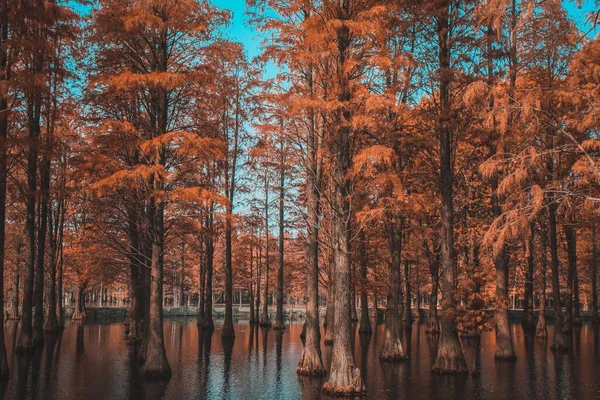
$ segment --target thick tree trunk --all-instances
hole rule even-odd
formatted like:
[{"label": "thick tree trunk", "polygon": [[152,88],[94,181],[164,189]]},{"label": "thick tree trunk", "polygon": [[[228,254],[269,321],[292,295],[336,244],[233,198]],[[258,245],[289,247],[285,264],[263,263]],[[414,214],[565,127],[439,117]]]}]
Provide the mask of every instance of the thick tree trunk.
[{"label": "thick tree trunk", "polygon": [[[163,261],[164,239],[164,203],[160,202],[156,204],[154,199],[152,199],[150,209],[152,221],[151,231],[152,239],[150,292],[149,303],[149,318],[147,322],[144,358],[144,363],[142,368],[142,372],[145,377],[151,379],[168,379],[171,375],[171,369],[167,360],[164,342],[163,317],[163,280],[164,266]],[[157,179],[154,182],[156,192],[164,190],[164,184]]]},{"label": "thick tree trunk", "polygon": [[[331,366],[328,379],[323,388],[324,392],[331,394],[343,394],[347,395],[362,394],[365,390],[360,371],[355,364],[353,354],[353,343],[354,333],[351,328],[350,313],[350,299],[351,287],[350,276],[351,264],[350,253],[351,249],[350,242],[351,233],[350,218],[351,208],[350,204],[351,194],[351,186],[348,175],[351,168],[351,155],[350,140],[352,115],[349,108],[346,106],[336,113],[335,136],[332,145],[332,152],[334,156],[332,168],[333,188],[333,206],[332,221],[334,237],[337,241],[334,245],[335,295],[335,308],[333,326],[333,335],[335,339],[333,345]],[[339,93],[336,99],[342,104],[348,104],[351,100],[349,69],[347,65],[351,42],[350,29],[343,21],[350,18],[351,9],[350,0],[343,0],[341,5],[335,6],[335,18],[342,22],[337,27],[337,40]]]},{"label": "thick tree trunk", "polygon": [[307,223],[306,286],[307,303],[306,308],[306,318],[304,326],[304,348],[297,369],[298,375],[324,376],[326,371],[323,365],[320,343],[321,336],[319,322],[318,293],[319,265],[318,239],[319,231],[319,194],[317,176],[317,158],[315,135],[311,135],[312,140],[309,152],[309,169],[307,175]]},{"label": "thick tree trunk", "polygon": [[577,326],[581,326],[582,322],[580,310],[579,285],[579,275],[577,265],[577,233],[574,229],[573,236],[573,247],[571,256],[573,260],[573,320],[573,324]]},{"label": "thick tree trunk", "polygon": [[370,320],[367,290],[367,260],[366,239],[366,235],[364,229],[360,233],[360,259],[361,281],[361,317],[359,329],[359,333],[372,333],[372,329]]},{"label": "thick tree trunk", "polygon": [[394,217],[390,223],[389,242],[391,255],[390,274],[387,301],[387,308],[385,316],[385,320],[384,337],[379,355],[380,360],[385,361],[401,361],[407,358],[403,348],[401,340],[401,329],[400,324],[401,318],[399,304],[400,302],[401,270],[402,231],[398,222]]},{"label": "thick tree trunk", "polygon": [[255,277],[254,264],[254,249],[252,245],[250,247],[250,275],[249,292],[250,300],[249,309],[250,313],[249,318],[249,325],[256,325],[257,322],[254,305],[255,303],[255,293],[254,288],[255,280],[254,275]]},{"label": "thick tree trunk", "polygon": [[[35,128],[36,122],[30,120],[29,140],[27,154],[27,181],[26,204],[26,251],[27,259],[24,277],[23,305],[20,336],[16,349],[18,353],[31,351],[34,346],[32,326],[33,314],[32,316],[34,275],[36,258],[35,247],[35,230],[36,198],[37,182],[36,178],[39,135],[36,131],[39,132],[39,118]],[[28,109],[29,115],[34,114],[36,106],[29,100]]]},{"label": "thick tree trunk", "polygon": [[552,280],[554,304],[555,321],[554,328],[554,341],[551,348],[556,351],[564,351],[568,350],[568,345],[566,337],[563,331],[563,327],[564,319],[561,307],[560,285],[559,270],[558,245],[556,215],[556,204],[552,201],[548,208],[549,212],[550,244],[551,262]]},{"label": "thick tree trunk", "polygon": [[530,223],[530,234],[528,242],[528,246],[527,267],[525,277],[524,303],[523,308],[523,326],[526,331],[535,331],[535,323],[533,314],[534,306],[534,300],[533,279],[535,264],[535,223]]},{"label": "thick tree trunk", "polygon": [[[199,269],[199,277],[198,300],[198,309],[197,324],[198,328],[203,329],[205,322],[205,303],[206,281],[206,254],[205,252],[200,256]],[[206,248],[203,249],[206,250]]]},{"label": "thick tree trunk", "polygon": [[411,303],[412,303],[412,297],[410,283],[410,264],[406,259],[404,262],[404,272],[403,276],[404,288],[404,302],[403,323],[405,329],[411,329],[414,319],[413,319]]},{"label": "thick tree trunk", "polygon": [[284,287],[284,229],[284,217],[285,175],[285,165],[284,156],[283,141],[282,139],[281,150],[280,181],[279,206],[279,258],[277,286],[277,302],[274,329],[279,330],[284,330],[285,328],[283,317]]},{"label": "thick tree trunk", "polygon": [[563,226],[567,247],[568,264],[567,275],[567,284],[565,287],[565,295],[566,299],[565,304],[566,310],[563,328],[563,333],[571,333],[573,328],[573,295],[574,277],[576,266],[576,236],[574,227],[570,225]]},{"label": "thick tree trunk", "polygon": [[205,295],[204,328],[208,330],[214,330],[213,311],[213,282],[214,260],[214,240],[212,235],[213,229],[214,216],[211,206],[211,211],[209,219],[209,235],[206,244],[206,290]]},{"label": "thick tree trunk", "polygon": [[269,194],[269,181],[267,175],[265,175],[264,189],[265,201],[265,248],[264,283],[263,301],[260,322],[260,326],[267,327],[272,326],[268,312],[268,304],[269,282],[269,269],[270,265],[269,260]]},{"label": "thick tree trunk", "polygon": [[591,274],[592,296],[592,321],[595,325],[600,322],[600,319],[598,313],[598,298],[597,275],[598,274],[597,267],[597,254],[596,233],[596,229],[595,224],[592,228],[592,255],[591,260],[592,264],[590,270]]},{"label": "thick tree trunk", "polygon": [[438,305],[439,276],[439,256],[436,254],[435,261],[430,264],[430,273],[432,280],[431,287],[431,291],[428,320],[427,322],[426,333],[430,333],[435,334],[439,333]]},{"label": "thick tree trunk", "polygon": [[540,277],[541,281],[540,288],[540,300],[539,315],[536,327],[536,337],[546,339],[547,337],[546,312],[546,304],[547,300],[546,295],[546,286],[547,264],[547,232],[543,231],[540,236],[541,236],[542,253],[541,256],[541,270]]},{"label": "thick tree trunk", "polygon": [[232,260],[232,207],[230,203],[228,203],[227,208],[225,235],[226,248],[225,251],[225,315],[222,333],[222,337],[227,338],[235,338],[235,332],[233,322],[233,305]]},{"label": "thick tree trunk", "polygon": [[440,181],[441,207],[441,272],[443,297],[441,321],[441,333],[436,360],[432,368],[434,372],[445,374],[467,373],[466,361],[460,344],[454,314],[456,307],[454,296],[456,289],[454,241],[453,179],[451,133],[449,126],[450,99],[450,73],[449,18],[449,3],[443,0],[440,7],[441,14],[437,20],[437,32],[439,48],[440,86],[440,112],[438,124],[438,130],[440,145]]},{"label": "thick tree trunk", "polygon": [[[0,381],[6,381],[9,377],[9,370],[6,351],[4,328],[4,274],[5,240],[6,202],[7,173],[8,175],[7,160],[8,109],[8,104],[5,90],[0,91]],[[8,0],[2,0],[0,3],[0,87],[4,88],[8,81],[7,70],[7,51],[5,47],[8,36]]]},{"label": "thick tree trunk", "polygon": [[71,317],[72,321],[83,321],[85,318],[85,296],[86,284],[80,284],[77,289],[75,303],[75,308]]},{"label": "thick tree trunk", "polygon": [[58,246],[59,251],[57,271],[57,318],[60,330],[64,328],[64,319],[63,296],[63,248],[64,226],[66,208],[66,204],[63,198],[63,205],[61,209],[61,213],[59,225]]},{"label": "thick tree trunk", "polygon": [[325,314],[325,322],[324,324],[325,332],[324,345],[332,345],[334,341],[334,330],[333,332],[335,309],[335,285],[334,264],[332,261],[329,267],[327,294],[327,304]]}]

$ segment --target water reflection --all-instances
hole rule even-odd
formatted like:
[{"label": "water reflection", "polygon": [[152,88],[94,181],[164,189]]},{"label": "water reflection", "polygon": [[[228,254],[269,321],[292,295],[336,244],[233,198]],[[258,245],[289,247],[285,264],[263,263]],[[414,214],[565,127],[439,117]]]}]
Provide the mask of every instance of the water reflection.
[{"label": "water reflection", "polygon": [[[11,381],[0,385],[0,398],[11,399],[191,399],[197,398],[248,399],[327,398],[321,394],[322,380],[298,377],[295,371],[302,348],[302,323],[290,323],[286,331],[275,331],[242,323],[236,325],[236,340],[222,340],[219,323],[214,331],[198,331],[194,319],[165,322],[165,339],[167,354],[173,370],[173,378],[167,383],[146,383],[140,375],[136,353],[125,343],[123,324],[92,325],[74,324],[67,326],[62,335],[47,336],[44,348],[28,355],[14,355],[14,348],[19,328],[12,320],[5,327],[11,374]],[[404,331],[403,344],[410,359],[400,364],[381,363],[378,358],[383,326],[379,325],[371,335],[356,334],[354,341],[355,357],[367,385],[368,397],[381,399],[424,398],[528,398],[532,399],[595,398],[599,395],[600,369],[595,366],[600,360],[600,327],[588,325],[575,329],[571,336],[571,352],[554,354],[548,344],[514,326],[512,330],[518,360],[513,363],[494,362],[495,338],[493,332],[485,332],[480,339],[461,339],[470,369],[478,371],[479,376],[432,376],[430,369],[435,356],[438,336],[425,334],[423,325]],[[324,361],[329,365],[332,347],[323,346]],[[552,326],[548,332],[552,338]]]}]

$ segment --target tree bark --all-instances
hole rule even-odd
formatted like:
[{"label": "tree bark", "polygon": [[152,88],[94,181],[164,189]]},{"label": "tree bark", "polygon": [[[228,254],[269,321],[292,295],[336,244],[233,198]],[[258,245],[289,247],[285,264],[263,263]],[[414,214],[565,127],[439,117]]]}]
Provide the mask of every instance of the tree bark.
[{"label": "tree bark", "polygon": [[284,207],[285,185],[285,161],[283,139],[283,131],[282,133],[281,146],[280,153],[281,151],[280,170],[279,215],[279,261],[277,287],[277,303],[274,329],[279,330],[284,330],[285,328],[283,318],[284,286],[284,221]]},{"label": "tree bark", "polygon": [[80,321],[84,320],[86,315],[85,310],[85,292],[87,284],[82,282],[77,289],[75,303],[75,308],[71,317],[72,321]]},{"label": "tree bark", "polygon": [[592,228],[592,255],[591,259],[592,265],[590,269],[591,273],[592,297],[592,323],[597,324],[600,320],[598,313],[598,298],[597,275],[598,274],[597,267],[597,255],[596,232],[596,227],[595,224]]},{"label": "tree bark", "polygon": [[436,360],[432,368],[434,372],[444,374],[467,373],[466,361],[459,341],[454,312],[456,308],[455,299],[456,284],[455,269],[453,192],[452,147],[451,132],[449,127],[450,99],[450,81],[451,77],[450,62],[449,29],[449,1],[443,0],[440,6],[440,14],[437,19],[437,31],[439,50],[440,86],[439,90],[440,106],[440,112],[438,124],[438,132],[440,144],[440,178],[441,210],[441,261],[443,301],[442,303],[441,332]]},{"label": "tree bark", "polygon": [[[297,369],[298,375],[324,376],[326,371],[323,365],[320,343],[321,336],[319,322],[318,291],[319,267],[319,217],[320,207],[319,182],[318,143],[315,130],[314,115],[311,119],[312,127],[308,141],[307,193],[307,229],[306,262],[306,295],[307,299],[306,310],[306,318],[304,326],[304,348]],[[312,84],[312,77],[309,83]]]},{"label": "tree bark", "polygon": [[547,337],[546,314],[546,304],[547,300],[546,291],[547,259],[547,246],[548,248],[547,239],[547,231],[543,230],[540,235],[541,239],[541,276],[540,299],[539,315],[536,327],[536,337],[546,339]]},{"label": "tree bark", "polygon": [[[6,199],[7,175],[8,174],[7,161],[8,112],[7,92],[3,89],[0,93],[0,381],[6,381],[9,377],[9,370],[6,352],[4,329],[4,268],[5,246]],[[0,3],[0,87],[4,88],[8,83],[7,69],[8,65],[6,43],[8,36],[8,0],[2,0]]]},{"label": "tree bark", "polygon": [[361,317],[359,329],[359,333],[365,333],[369,334],[372,333],[372,329],[370,320],[367,290],[367,260],[366,239],[366,235],[363,228],[360,233],[360,259],[361,281]]},{"label": "tree bark", "polygon": [[525,330],[530,331],[535,330],[535,323],[533,314],[534,306],[534,300],[533,279],[535,264],[535,223],[530,223],[530,232],[528,244],[527,267],[525,277],[524,305],[523,308],[523,326]]},{"label": "tree bark", "polygon": [[394,362],[403,360],[407,358],[402,345],[400,323],[401,319],[399,303],[400,303],[401,270],[402,233],[402,229],[397,220],[393,217],[390,222],[389,237],[389,242],[391,255],[390,274],[387,301],[387,308],[385,318],[384,337],[379,355],[380,360]]},{"label": "tree bark", "polygon": [[270,318],[268,312],[268,299],[269,277],[269,195],[269,181],[267,176],[265,172],[264,192],[265,198],[265,259],[264,278],[265,280],[263,296],[263,302],[260,321],[260,326],[266,327],[271,326]]},{"label": "tree bark", "polygon": [[411,305],[412,299],[411,289],[410,284],[410,264],[407,259],[404,262],[404,272],[403,276],[404,286],[404,304],[403,321],[405,329],[411,329],[414,320],[413,318]]},{"label": "tree bark", "polygon": [[[333,214],[332,222],[335,241],[334,245],[335,297],[335,310],[332,330],[335,338],[333,345],[331,365],[328,379],[323,388],[325,393],[351,395],[362,394],[365,390],[360,371],[355,364],[353,354],[353,341],[354,333],[351,328],[350,307],[351,284],[350,279],[351,262],[350,255],[351,220],[350,216],[351,210],[350,202],[351,194],[351,187],[348,175],[351,165],[351,156],[350,141],[352,116],[350,108],[346,106],[336,112],[335,134],[332,145],[333,162],[331,167],[333,182]],[[335,18],[341,22],[336,29],[338,62],[337,73],[339,88],[337,99],[341,104],[347,105],[351,100],[350,81],[348,63],[351,42],[350,29],[344,21],[348,20],[352,11],[350,1],[342,0],[335,8]]]},{"label": "tree bark", "polygon": [[564,351],[568,350],[568,346],[566,337],[563,331],[563,323],[564,319],[561,307],[560,285],[559,270],[558,246],[557,239],[556,206],[555,202],[551,202],[548,208],[549,213],[550,243],[551,262],[552,280],[554,303],[555,322],[554,327],[554,341],[551,348],[556,351]]},{"label": "tree bark", "polygon": [[205,300],[204,323],[204,328],[208,330],[214,330],[213,311],[213,282],[214,260],[214,235],[213,231],[214,219],[213,207],[211,204],[210,211],[208,216],[209,220],[208,224],[209,230],[206,243],[206,287]]},{"label": "tree bark", "polygon": [[565,235],[567,247],[568,264],[567,275],[567,284],[565,287],[565,291],[566,299],[565,304],[566,310],[563,328],[563,333],[571,333],[573,329],[573,294],[574,278],[576,266],[576,236],[574,227],[571,225],[564,225],[563,227]]}]

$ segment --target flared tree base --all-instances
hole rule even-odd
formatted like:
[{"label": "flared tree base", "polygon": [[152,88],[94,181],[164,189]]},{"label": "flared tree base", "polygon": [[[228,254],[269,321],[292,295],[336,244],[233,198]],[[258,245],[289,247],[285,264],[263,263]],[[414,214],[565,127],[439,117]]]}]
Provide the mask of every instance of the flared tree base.
[{"label": "flared tree base", "polygon": [[504,352],[500,353],[500,355],[497,351],[494,357],[496,361],[500,361],[515,362],[517,359],[516,355],[512,352]]},{"label": "flared tree base", "polygon": [[276,330],[285,330],[286,328],[286,326],[282,323],[276,323],[273,325],[273,329]]},{"label": "flared tree base", "polygon": [[85,318],[85,313],[79,312],[80,311],[76,311],[72,314],[71,319],[73,321],[83,321]]},{"label": "flared tree base", "polygon": [[262,327],[271,327],[272,325],[271,321],[269,320],[261,320],[259,325]]},{"label": "flared tree base", "polygon": [[296,371],[298,375],[304,376],[321,377],[326,375],[326,371],[323,365],[322,360],[318,353],[315,349],[304,348]]},{"label": "flared tree base", "polygon": [[442,343],[435,362],[432,367],[432,372],[437,374],[454,375],[467,374],[468,372],[465,359],[459,344],[448,346],[451,348],[443,348],[444,344]]},{"label": "flared tree base", "polygon": [[147,359],[144,363],[142,367],[142,373],[144,377],[149,380],[167,380],[171,378],[172,372],[170,367],[164,356],[164,359]]},{"label": "flared tree base", "polygon": [[330,374],[329,380],[323,385],[323,393],[336,396],[360,396],[366,394],[366,389],[362,381],[362,377],[358,368],[352,368],[347,371],[335,373],[335,377]]},{"label": "flared tree base", "polygon": [[379,354],[379,360],[386,362],[402,362],[408,358],[405,353],[401,343],[398,339],[393,341],[387,341],[383,343],[381,350]]},{"label": "flared tree base", "polygon": [[569,350],[567,339],[564,333],[555,333],[554,342],[551,347],[551,350],[558,352],[565,352]]}]

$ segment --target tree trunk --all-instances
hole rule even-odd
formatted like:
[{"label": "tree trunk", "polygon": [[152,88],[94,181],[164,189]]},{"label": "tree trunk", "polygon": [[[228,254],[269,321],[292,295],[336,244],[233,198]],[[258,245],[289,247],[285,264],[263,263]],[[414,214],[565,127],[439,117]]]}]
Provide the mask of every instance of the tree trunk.
[{"label": "tree trunk", "polygon": [[[149,308],[149,318],[147,322],[147,336],[145,342],[144,365],[143,363],[142,372],[145,377],[151,379],[168,379],[171,375],[171,369],[167,360],[164,342],[163,317],[163,280],[164,266],[163,262],[164,240],[164,204],[161,200],[157,204],[153,198],[150,205],[152,244],[151,270]],[[164,184],[155,177],[154,186],[156,191],[164,191]]]},{"label": "tree trunk", "polygon": [[550,244],[551,262],[552,280],[554,303],[555,322],[554,327],[554,341],[551,348],[556,351],[564,351],[568,350],[568,346],[566,337],[563,331],[563,315],[561,307],[560,285],[559,270],[558,246],[557,239],[556,208],[556,204],[552,201],[548,208],[549,212]]},{"label": "tree trunk", "polygon": [[199,277],[198,300],[198,309],[197,324],[198,328],[203,329],[205,322],[205,309],[206,275],[206,262],[207,258],[205,252],[207,247],[203,246],[205,251],[200,255],[199,270]]},{"label": "tree trunk", "polygon": [[214,218],[211,210],[209,221],[210,228],[206,243],[206,284],[204,304],[204,329],[210,330],[214,330],[213,311],[213,281],[214,259],[214,242],[212,234],[212,229]]},{"label": "tree trunk", "polygon": [[425,332],[435,334],[439,333],[438,306],[439,275],[439,255],[435,255],[435,261],[430,263],[430,274],[432,279],[431,288],[431,294],[427,327]]},{"label": "tree trunk", "polygon": [[402,229],[394,217],[390,223],[389,238],[391,257],[388,294],[387,299],[387,308],[385,316],[385,320],[384,337],[379,356],[380,360],[393,362],[397,361],[401,361],[407,358],[402,345],[400,324],[401,318],[399,304],[400,300],[401,272]]},{"label": "tree trunk", "polygon": [[567,275],[567,285],[565,286],[566,298],[565,304],[566,310],[563,328],[563,333],[571,333],[573,328],[573,295],[574,277],[576,266],[576,238],[575,230],[572,225],[564,225],[563,227],[565,235],[567,247],[568,264]]},{"label": "tree trunk", "polygon": [[[333,182],[333,206],[332,221],[334,237],[337,241],[334,245],[335,295],[335,310],[332,330],[335,338],[333,345],[331,365],[328,379],[323,388],[325,393],[350,395],[363,393],[365,389],[359,369],[355,364],[353,354],[353,343],[354,333],[351,328],[350,313],[350,299],[351,287],[350,276],[351,264],[350,253],[351,249],[350,242],[351,233],[350,216],[351,183],[348,176],[351,166],[351,154],[350,141],[352,114],[348,106],[336,111],[335,135],[332,145],[333,162],[331,167]],[[337,37],[338,68],[337,73],[339,88],[337,99],[340,103],[347,105],[351,100],[350,78],[347,58],[349,57],[351,40],[350,29],[344,21],[350,18],[351,7],[349,0],[344,0],[335,9],[336,18],[341,22],[336,29]]]},{"label": "tree trunk", "polygon": [[523,308],[523,326],[526,331],[535,331],[535,323],[533,314],[534,306],[534,300],[533,279],[535,264],[535,223],[530,223],[530,232],[528,244],[527,267],[525,277],[524,305]]},{"label": "tree trunk", "polygon": [[456,288],[454,244],[453,174],[451,158],[452,157],[451,132],[449,127],[450,97],[450,57],[449,34],[449,2],[445,0],[441,2],[441,14],[437,20],[437,32],[439,48],[440,88],[440,112],[438,124],[438,131],[440,143],[440,183],[441,205],[441,263],[443,300],[442,304],[441,333],[436,360],[432,368],[434,372],[445,374],[467,373],[466,361],[459,340],[454,314],[456,307],[454,296]]},{"label": "tree trunk", "polygon": [[71,317],[72,321],[83,321],[85,318],[85,296],[86,284],[80,284],[77,289],[75,303],[75,308]]},{"label": "tree trunk", "polygon": [[403,276],[404,286],[404,302],[403,323],[405,329],[411,329],[414,320],[413,318],[411,305],[412,299],[411,289],[410,284],[410,264],[406,259],[404,262],[404,272]]},{"label": "tree trunk", "polygon": [[265,238],[265,268],[264,274],[265,280],[263,296],[263,302],[260,321],[260,326],[266,327],[271,326],[270,318],[268,312],[268,299],[269,277],[269,195],[269,189],[268,178],[265,174],[265,184],[264,188],[265,192]]},{"label": "tree trunk", "polygon": [[[8,105],[6,91],[0,92],[0,381],[6,381],[9,377],[9,370],[6,351],[4,328],[4,274],[5,240],[6,204],[6,193],[8,169],[7,166],[7,145],[8,123]],[[3,0],[0,5],[0,87],[4,87],[8,83],[7,68],[7,51],[5,45],[8,38],[8,0]]]},{"label": "tree trunk", "polygon": [[326,371],[323,365],[320,343],[321,336],[319,322],[318,293],[319,267],[319,195],[317,149],[316,137],[313,126],[309,140],[309,155],[307,177],[307,218],[306,291],[307,302],[306,307],[306,318],[304,326],[304,348],[297,369],[298,375],[324,376]]},{"label": "tree trunk", "polygon": [[361,317],[359,329],[359,333],[372,333],[372,329],[370,320],[367,290],[367,270],[366,235],[363,228],[360,233],[360,258],[361,280]]},{"label": "tree trunk", "polygon": [[283,319],[284,285],[284,206],[285,184],[285,164],[283,142],[282,138],[281,148],[280,179],[279,208],[279,261],[277,287],[277,303],[274,329],[279,330],[284,330],[285,327]]},{"label": "tree trunk", "polygon": [[598,313],[598,299],[597,276],[597,254],[596,233],[596,229],[595,224],[592,228],[592,255],[591,259],[592,265],[590,269],[591,273],[592,297],[592,323],[597,324],[600,320]]},{"label": "tree trunk", "polygon": [[536,337],[546,339],[547,337],[546,314],[546,285],[547,263],[547,231],[541,231],[541,243],[542,247],[541,256],[541,276],[540,299],[539,315],[536,327]]},{"label": "tree trunk", "polygon": [[327,304],[325,314],[325,322],[324,324],[325,332],[324,345],[332,345],[334,341],[334,335],[333,328],[334,324],[335,306],[335,279],[334,264],[332,259],[330,262],[328,276],[327,299]]}]

